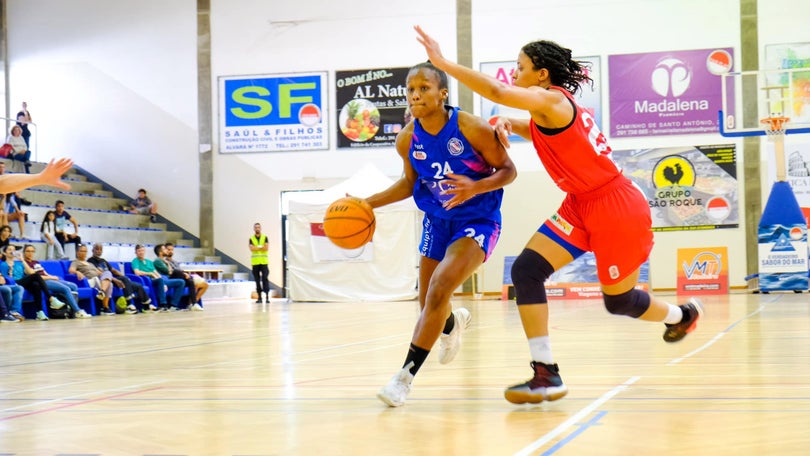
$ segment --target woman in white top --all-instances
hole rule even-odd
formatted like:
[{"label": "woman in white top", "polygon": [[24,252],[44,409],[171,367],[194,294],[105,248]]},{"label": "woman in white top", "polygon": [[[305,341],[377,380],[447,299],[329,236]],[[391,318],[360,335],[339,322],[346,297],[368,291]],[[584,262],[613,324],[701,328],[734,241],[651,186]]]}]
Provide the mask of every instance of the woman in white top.
[{"label": "woman in white top", "polygon": [[[66,258],[62,245],[57,240],[55,234],[55,212],[51,210],[44,215],[41,227],[41,239],[47,244],[46,259],[61,259]],[[53,255],[55,251],[56,256]]]},{"label": "woman in white top", "polygon": [[10,153],[7,158],[14,160],[23,162],[25,167],[26,173],[30,173],[30,164],[31,166],[30,157],[31,153],[27,146],[23,137],[22,136],[22,130],[20,126],[15,125],[10,129],[10,134],[6,139],[6,143],[10,144],[13,148],[13,152]]}]

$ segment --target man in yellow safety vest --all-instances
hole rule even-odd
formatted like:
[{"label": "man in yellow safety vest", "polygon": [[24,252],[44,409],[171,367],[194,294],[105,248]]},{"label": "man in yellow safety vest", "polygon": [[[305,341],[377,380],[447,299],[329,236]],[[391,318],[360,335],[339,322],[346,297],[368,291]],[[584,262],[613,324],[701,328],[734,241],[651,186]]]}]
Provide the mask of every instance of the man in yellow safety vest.
[{"label": "man in yellow safety vest", "polygon": [[261,223],[254,223],[254,234],[249,241],[249,248],[251,252],[251,258],[252,272],[256,283],[257,299],[256,303],[262,303],[262,293],[265,293],[266,302],[269,303],[270,285],[268,274],[269,273],[268,266],[268,252],[269,248],[267,236],[261,233]]}]

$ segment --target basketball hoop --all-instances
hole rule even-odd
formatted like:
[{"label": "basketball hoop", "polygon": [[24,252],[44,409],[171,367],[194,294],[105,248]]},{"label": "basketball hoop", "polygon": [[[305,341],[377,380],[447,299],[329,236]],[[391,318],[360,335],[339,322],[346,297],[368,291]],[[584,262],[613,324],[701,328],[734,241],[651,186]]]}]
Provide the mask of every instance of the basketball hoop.
[{"label": "basketball hoop", "polygon": [[782,116],[776,116],[772,117],[761,119],[761,124],[766,125],[765,131],[767,135],[769,140],[774,141],[778,137],[784,136],[785,132],[785,126],[790,120],[790,118]]}]

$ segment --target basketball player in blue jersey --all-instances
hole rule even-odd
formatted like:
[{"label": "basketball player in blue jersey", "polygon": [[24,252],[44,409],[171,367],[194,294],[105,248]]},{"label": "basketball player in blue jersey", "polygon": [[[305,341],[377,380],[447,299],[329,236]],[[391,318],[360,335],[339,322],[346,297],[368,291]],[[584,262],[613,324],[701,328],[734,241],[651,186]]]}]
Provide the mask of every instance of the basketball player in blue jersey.
[{"label": "basketball player in blue jersey", "polygon": [[489,257],[500,236],[503,187],[516,179],[516,168],[486,121],[446,104],[449,90],[446,74],[428,62],[411,67],[407,77],[408,106],[413,118],[396,137],[396,149],[403,161],[403,176],[387,189],[365,199],[373,207],[380,207],[412,196],[418,207],[425,213],[422,238],[420,245],[419,300],[421,311],[403,367],[377,395],[387,405],[394,407],[403,405],[410,391],[412,382],[436,341],[440,339],[439,363],[448,364],[459,351],[462,332],[470,325],[471,315],[467,309],[460,308],[453,311],[450,301],[453,292]]}]

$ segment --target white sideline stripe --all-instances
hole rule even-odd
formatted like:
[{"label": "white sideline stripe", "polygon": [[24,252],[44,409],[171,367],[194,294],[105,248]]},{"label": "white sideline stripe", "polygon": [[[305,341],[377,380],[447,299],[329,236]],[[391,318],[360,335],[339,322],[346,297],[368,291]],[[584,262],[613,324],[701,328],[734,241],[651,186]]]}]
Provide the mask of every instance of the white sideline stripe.
[{"label": "white sideline stripe", "polygon": [[712,345],[728,333],[724,331],[714,336],[712,339],[696,349],[686,354],[681,357],[676,358],[667,363],[667,366],[669,366],[677,364],[684,360],[689,358],[698,353],[706,349]]},{"label": "white sideline stripe", "polygon": [[554,429],[515,454],[515,456],[526,456],[530,455],[545,445],[550,441],[566,431],[613,397],[626,389],[641,378],[640,376],[634,376],[606,393],[559,425]]},{"label": "white sideline stripe", "polygon": [[727,328],[716,335],[710,340],[703,345],[692,351],[680,357],[674,359],[667,363],[667,366],[675,365],[683,361],[708,348],[727,334],[741,322],[746,320],[754,316],[759,313],[766,307],[763,303],[759,308],[734,323]]}]

